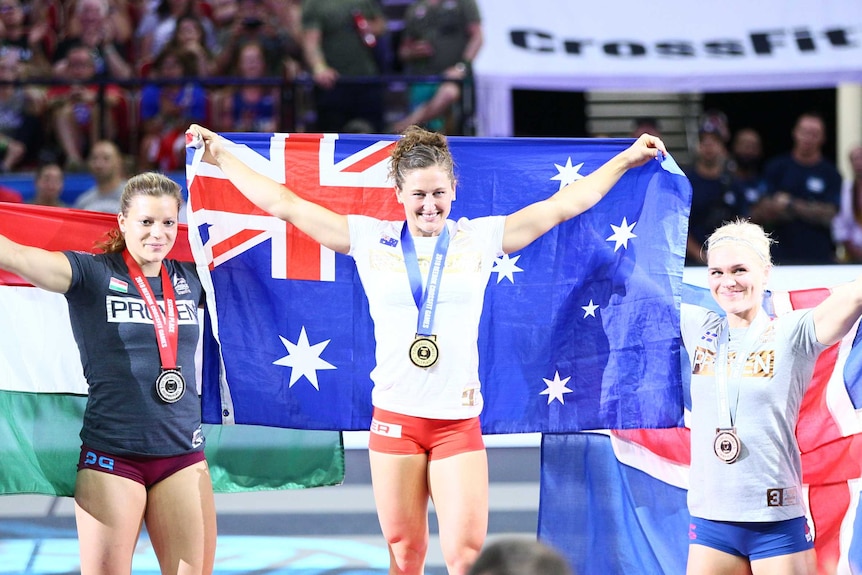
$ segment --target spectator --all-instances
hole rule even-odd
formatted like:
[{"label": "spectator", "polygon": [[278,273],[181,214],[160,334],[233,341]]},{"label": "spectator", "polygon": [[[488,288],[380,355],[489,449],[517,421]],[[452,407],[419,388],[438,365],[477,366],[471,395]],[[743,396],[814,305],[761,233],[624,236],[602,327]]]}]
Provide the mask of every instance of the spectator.
[{"label": "spectator", "polygon": [[373,0],[334,0],[327,2],[304,0],[302,6],[303,46],[306,64],[310,68],[315,85],[316,130],[328,132],[339,132],[348,121],[358,118],[366,119],[376,131],[382,131],[383,117],[383,87],[373,78],[380,73],[375,54],[377,38],[385,32],[386,22],[378,3]]},{"label": "spectator", "polygon": [[119,213],[121,199],[126,180],[124,176],[123,160],[118,146],[110,141],[99,141],[94,146],[88,160],[89,171],[95,180],[95,184],[78,197],[73,208],[110,213]]},{"label": "spectator", "polygon": [[[109,24],[112,30],[114,41],[124,46],[130,47],[138,17],[139,5],[147,4],[150,0],[106,0]],[[60,38],[67,35],[76,36],[80,33],[80,25],[77,21],[75,13],[79,8],[79,0],[62,1],[58,0],[42,0],[42,4],[47,5],[47,18]],[[129,52],[124,56],[131,57],[133,53]]]},{"label": "spectator", "polygon": [[66,207],[66,205],[60,198],[64,189],[64,174],[61,166],[55,162],[48,162],[40,165],[36,170],[34,180],[35,195],[31,203],[37,205],[56,207]]},{"label": "spectator", "polygon": [[729,122],[727,116],[722,111],[715,109],[707,109],[701,116],[699,122],[699,130],[712,132],[718,134],[726,147],[730,140],[730,135]]},{"label": "spectator", "polygon": [[[278,86],[243,84],[226,88],[216,100],[214,119],[218,130],[224,131],[257,132],[272,132],[277,130],[280,125],[280,92]],[[264,79],[265,63],[263,46],[257,42],[248,42],[241,48],[236,67],[230,74],[245,81]]]},{"label": "spectator", "polygon": [[0,84],[0,171],[9,172],[18,168],[22,163],[34,160],[42,143],[43,128],[41,122],[41,116],[45,108],[45,97],[44,90],[38,87],[19,85],[11,83],[22,80],[21,65],[18,51],[10,50],[0,50],[0,82],[10,82]]},{"label": "spectator", "polygon": [[294,0],[231,0],[236,9],[226,5],[221,8],[222,19],[232,15],[220,31],[218,53],[216,64],[217,75],[232,75],[238,63],[239,53],[246,44],[252,42],[258,43],[262,48],[265,60],[265,70],[263,75],[281,77],[292,79],[300,72],[303,59],[299,4]]},{"label": "spectator", "polygon": [[[215,37],[213,51],[217,58],[221,56],[225,48],[233,42],[232,37],[241,26],[241,19],[239,16],[239,0],[210,0],[209,4],[211,8],[211,19],[213,23],[215,32],[214,33]],[[220,71],[217,67],[215,74],[220,76]]]},{"label": "spectator", "polygon": [[65,158],[65,166],[68,171],[80,171],[83,167],[83,160],[88,154],[93,143],[101,138],[117,141],[118,126],[123,126],[127,112],[123,93],[117,86],[109,84],[104,87],[104,93],[100,94],[100,87],[96,82],[96,70],[93,53],[88,47],[80,44],[71,48],[66,56],[67,66],[64,73],[57,78],[68,83],[52,86],[48,91],[47,98],[51,113],[51,121],[55,137]]},{"label": "spectator", "polygon": [[33,6],[27,6],[26,10],[19,0],[0,0],[0,46],[5,51],[10,50],[16,52],[22,67],[21,73],[23,77],[46,77],[50,75],[50,66],[46,54],[53,49],[53,41],[57,38],[49,34],[50,30],[38,21],[39,14],[33,11]]},{"label": "spectator", "polygon": [[139,148],[138,168],[142,171],[158,170],[163,172],[177,170],[185,164],[185,129],[189,123],[208,119],[207,108],[207,94],[201,85],[192,79],[197,76],[198,60],[194,54],[184,49],[167,46],[154,61],[153,77],[162,80],[172,80],[189,79],[185,83],[153,85],[149,84],[144,86],[141,93],[140,112],[141,129],[143,134]]},{"label": "spectator", "polygon": [[730,169],[740,186],[746,203],[750,206],[758,202],[763,193],[762,168],[763,157],[761,136],[757,131],[751,128],[743,128],[736,132],[732,144],[730,163]]},{"label": "spectator", "polygon": [[857,145],[849,152],[849,158],[853,174],[850,178],[846,178],[842,184],[840,206],[840,210],[837,216],[833,219],[832,226],[833,238],[837,245],[838,260],[843,263],[851,263],[858,264],[862,263],[862,145]]},{"label": "spectator", "polygon": [[462,82],[471,81],[471,64],[477,55],[483,43],[483,37],[479,10],[475,0],[418,0],[408,8],[405,18],[405,26],[398,51],[406,73],[412,75],[438,75],[455,81],[413,83],[410,88],[410,113],[394,124],[393,131],[400,134],[410,125],[415,124],[425,126],[434,131],[448,132],[446,116],[462,98]]},{"label": "spectator", "polygon": [[162,52],[169,48],[173,50],[181,49],[192,53],[197,61],[196,69],[194,75],[198,77],[209,77],[215,72],[215,60],[214,56],[206,44],[206,33],[200,20],[192,15],[179,17],[174,33]]},{"label": "spectator", "polygon": [[136,31],[136,35],[138,43],[137,53],[140,61],[153,60],[159,53],[172,36],[180,18],[186,16],[192,16],[200,21],[205,32],[205,45],[212,51],[215,47],[215,35],[212,21],[202,13],[199,8],[198,0],[160,0],[152,11],[144,15]]},{"label": "spectator", "polygon": [[792,133],[793,145],[791,152],[771,159],[764,169],[765,196],[752,208],[751,219],[765,228],[777,242],[773,255],[778,264],[828,264],[835,261],[835,250],[831,234],[832,220],[837,213],[840,201],[841,176],[834,165],[823,157],[822,148],[825,138],[825,126],[822,117],[815,113],[804,113],[798,119]]},{"label": "spectator", "polygon": [[692,196],[686,254],[686,265],[703,265],[702,252],[704,243],[713,230],[723,223],[747,212],[748,208],[738,183],[729,168],[725,137],[727,132],[719,122],[707,119],[700,127],[698,138],[698,147],[693,165],[684,170],[692,185]]},{"label": "spectator", "polygon": [[633,127],[630,135],[634,138],[638,138],[645,133],[651,134],[657,137],[661,137],[661,131],[658,118],[645,116],[643,117],[638,117],[633,120]]},{"label": "spectator", "polygon": [[74,6],[74,10],[69,20],[69,29],[67,35],[58,45],[53,58],[53,66],[55,74],[63,75],[69,66],[68,57],[72,49],[81,46],[87,47],[92,53],[95,79],[130,79],[133,74],[133,68],[124,54],[129,54],[128,42],[118,41],[117,36],[120,29],[111,17],[109,0],[77,0]]},{"label": "spectator", "polygon": [[485,546],[466,575],[572,575],[572,571],[566,559],[555,549],[539,541],[523,538],[507,537]]}]

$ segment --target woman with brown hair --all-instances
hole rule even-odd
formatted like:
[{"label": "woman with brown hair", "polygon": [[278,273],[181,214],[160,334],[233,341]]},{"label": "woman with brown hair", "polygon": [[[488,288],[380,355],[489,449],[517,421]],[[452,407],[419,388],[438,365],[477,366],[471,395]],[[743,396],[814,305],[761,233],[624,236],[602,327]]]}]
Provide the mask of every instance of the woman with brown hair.
[{"label": "woman with brown hair", "polygon": [[203,450],[200,404],[196,391],[194,358],[199,334],[198,308],[205,298],[193,264],[166,258],[176,239],[179,207],[182,199],[179,185],[161,174],[143,173],[128,180],[117,218],[118,226],[100,246],[105,253],[55,252],[22,245],[0,235],[0,267],[18,275],[45,290],[64,294],[89,391],[81,435],[82,444],[75,487],[75,506],[82,574],[131,574],[132,558],[141,528],[144,523],[163,574],[211,574],[216,541],[216,519],[212,486]]}]

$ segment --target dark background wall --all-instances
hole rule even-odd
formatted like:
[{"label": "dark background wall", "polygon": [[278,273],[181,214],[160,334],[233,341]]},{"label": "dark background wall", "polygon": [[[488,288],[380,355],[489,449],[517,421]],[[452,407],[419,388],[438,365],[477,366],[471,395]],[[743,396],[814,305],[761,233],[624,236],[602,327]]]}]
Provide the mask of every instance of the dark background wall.
[{"label": "dark background wall", "polygon": [[[836,91],[832,89],[787,91],[710,93],[703,96],[703,109],[715,108],[721,110],[728,116],[732,131],[745,127],[751,127],[759,131],[763,139],[765,157],[788,151],[792,145],[791,132],[796,119],[802,112],[817,111],[825,118],[827,129],[827,143],[824,149],[825,155],[835,162],[836,108]],[[516,136],[576,137],[588,137],[584,93],[529,90],[513,90],[514,131]]]}]

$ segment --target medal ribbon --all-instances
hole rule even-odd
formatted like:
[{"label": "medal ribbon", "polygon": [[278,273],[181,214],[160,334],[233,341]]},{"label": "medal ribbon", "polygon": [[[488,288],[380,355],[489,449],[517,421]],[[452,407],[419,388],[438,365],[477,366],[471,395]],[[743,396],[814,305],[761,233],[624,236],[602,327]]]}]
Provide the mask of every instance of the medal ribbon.
[{"label": "medal ribbon", "polygon": [[177,308],[174,290],[165,265],[161,266],[161,279],[165,309],[164,313],[158,306],[149,284],[140,267],[127,250],[123,251],[123,258],[127,266],[132,280],[144,300],[153,322],[161,363],[163,369],[177,369],[178,331]]},{"label": "medal ribbon", "polygon": [[413,297],[419,311],[417,322],[417,335],[428,336],[432,334],[431,328],[433,323],[439,291],[439,286],[446,257],[448,250],[450,237],[448,225],[444,225],[443,229],[436,242],[426,285],[423,293],[421,272],[419,268],[415,245],[405,222],[402,228],[401,237],[402,250]]},{"label": "medal ribbon", "polygon": [[[718,354],[715,367],[718,401],[719,428],[728,429],[733,428],[739,399],[739,389],[741,382],[741,375],[746,361],[755,345],[756,341],[769,323],[768,315],[761,308],[748,330],[740,348],[738,349],[732,365],[728,366],[729,333],[730,329],[726,320],[723,324],[718,343]],[[729,405],[728,383],[733,384],[734,400],[733,406]]]}]

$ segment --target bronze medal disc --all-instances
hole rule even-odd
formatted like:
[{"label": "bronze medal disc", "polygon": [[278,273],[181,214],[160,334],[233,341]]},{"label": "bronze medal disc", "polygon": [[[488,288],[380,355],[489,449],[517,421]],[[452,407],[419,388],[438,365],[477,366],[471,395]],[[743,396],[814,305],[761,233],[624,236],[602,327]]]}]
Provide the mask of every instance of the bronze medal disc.
[{"label": "bronze medal disc", "polygon": [[741,441],[733,429],[717,429],[716,436],[714,442],[714,450],[717,457],[722,461],[729,464],[734,463],[740,455],[741,449]]}]

